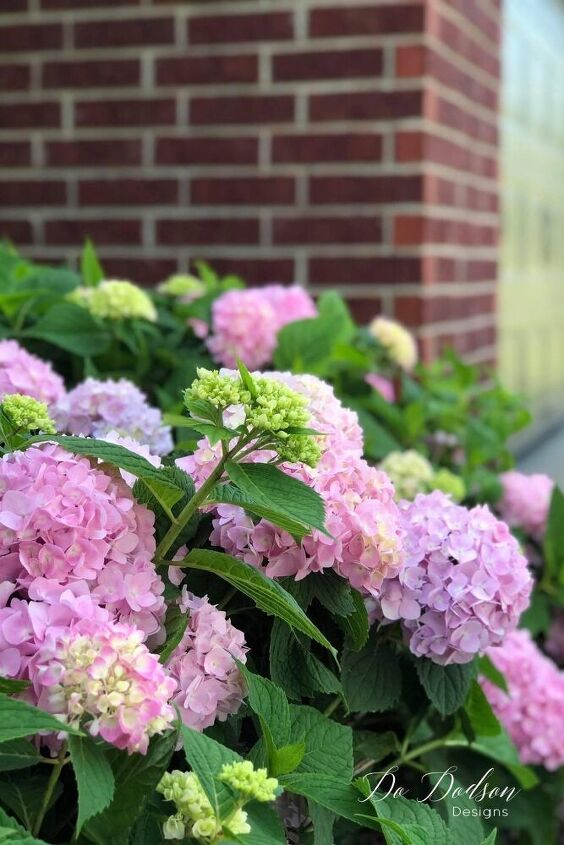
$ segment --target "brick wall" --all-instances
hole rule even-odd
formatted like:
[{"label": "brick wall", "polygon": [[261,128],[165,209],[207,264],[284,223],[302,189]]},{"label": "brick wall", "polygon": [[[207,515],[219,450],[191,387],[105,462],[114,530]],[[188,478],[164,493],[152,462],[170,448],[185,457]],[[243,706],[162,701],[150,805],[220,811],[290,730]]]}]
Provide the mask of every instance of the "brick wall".
[{"label": "brick wall", "polygon": [[83,237],[92,236],[110,273],[151,283],[201,257],[256,282],[300,280],[314,290],[335,285],[348,294],[358,315],[368,318],[380,307],[418,329],[427,356],[448,340],[475,359],[491,360],[494,346],[497,212],[496,170],[500,0],[358,0],[210,0],[169,2],[161,0],[0,0],[0,85],[4,92],[0,109],[0,229],[28,253],[41,258],[75,260]]}]

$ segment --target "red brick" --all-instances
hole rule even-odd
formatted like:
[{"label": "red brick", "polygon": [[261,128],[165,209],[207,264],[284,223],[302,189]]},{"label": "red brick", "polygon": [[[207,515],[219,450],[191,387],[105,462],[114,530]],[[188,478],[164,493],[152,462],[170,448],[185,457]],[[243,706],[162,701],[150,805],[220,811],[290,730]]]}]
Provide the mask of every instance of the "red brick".
[{"label": "red brick", "polygon": [[475,296],[441,296],[425,298],[418,296],[399,296],[394,299],[394,316],[403,323],[411,327],[434,324],[446,321],[459,320],[494,313],[495,309],[495,296],[492,292]]},{"label": "red brick", "polygon": [[24,167],[31,164],[31,146],[29,141],[10,141],[8,142],[0,142],[0,167]]},{"label": "red brick", "polygon": [[281,54],[273,56],[273,77],[275,81],[281,81],[327,79],[343,79],[359,77],[373,77],[382,75],[383,59],[383,53],[381,49],[350,49],[352,50],[314,51]]},{"label": "red brick", "polygon": [[67,195],[65,182],[56,180],[17,180],[13,181],[1,181],[0,187],[1,205],[14,207],[39,205],[44,206],[65,204]]},{"label": "red brick", "polygon": [[445,0],[446,4],[457,10],[461,15],[473,24],[485,34],[494,44],[499,42],[500,36],[499,16],[495,19],[486,14],[478,0]]},{"label": "red brick", "polygon": [[316,94],[310,96],[309,112],[311,120],[318,121],[347,120],[387,120],[406,117],[419,116],[422,112],[423,95],[421,91],[381,91]]},{"label": "red brick", "polygon": [[453,21],[439,15],[436,19],[436,34],[442,44],[447,44],[450,50],[454,51],[458,56],[463,57],[473,66],[490,74],[497,83],[500,75],[500,59],[498,46],[488,48],[483,38],[477,41],[470,35],[467,27],[463,28]]},{"label": "red brick", "polygon": [[371,204],[421,201],[423,188],[423,177],[415,175],[409,175],[403,176],[311,176],[309,183],[309,198],[311,203],[316,204],[359,203],[373,203]]},{"label": "red brick", "polygon": [[365,325],[382,312],[382,302],[379,297],[367,298],[355,298],[348,298],[347,304],[352,315],[361,325]]},{"label": "red brick", "polygon": [[252,177],[198,178],[192,179],[190,194],[191,203],[197,205],[272,205],[293,204],[295,197],[295,190],[294,179],[290,177]]},{"label": "red brick", "polygon": [[104,60],[76,61],[60,61],[48,62],[44,65],[42,75],[42,84],[44,88],[89,88],[137,85],[140,83],[140,65],[138,59],[129,59],[121,60],[112,58],[111,61]]},{"label": "red brick", "polygon": [[495,261],[481,260],[470,260],[465,263],[463,281],[484,281],[495,280],[497,276],[497,264]]},{"label": "red brick", "polygon": [[3,13],[24,12],[28,10],[28,0],[3,0],[3,1],[0,7],[0,14]]},{"label": "red brick", "polygon": [[82,180],[78,187],[78,194],[79,204],[83,206],[118,206],[122,205],[133,206],[177,204],[178,198],[178,183],[171,179],[163,179],[137,178],[127,179],[92,180]]},{"label": "red brick", "polygon": [[473,75],[463,71],[435,50],[429,50],[427,54],[426,73],[440,82],[446,87],[461,94],[482,106],[493,110],[497,110],[497,86],[493,83],[486,85]]},{"label": "red brick", "polygon": [[409,45],[400,45],[396,48],[395,61],[396,77],[403,78],[419,77],[425,74],[426,58],[426,50],[423,45],[415,44]]},{"label": "red brick", "polygon": [[395,140],[395,157],[398,162],[418,161],[424,159],[425,139],[425,133],[419,130],[415,131],[400,131],[396,133]]},{"label": "red brick", "polygon": [[281,12],[253,13],[249,14],[200,16],[191,18],[188,22],[188,36],[191,44],[215,44],[224,43],[229,44],[256,41],[286,40],[293,38],[293,27],[291,14],[287,12]]},{"label": "red brick", "polygon": [[34,52],[61,48],[63,43],[62,34],[62,27],[58,24],[19,24],[7,25],[0,27],[0,52],[17,52],[21,51]]},{"label": "red brick", "polygon": [[7,239],[14,242],[16,246],[24,244],[31,244],[33,240],[32,226],[30,222],[26,220],[0,220],[0,239]]},{"label": "red brick", "polygon": [[88,238],[101,245],[113,245],[126,244],[137,245],[141,243],[141,224],[139,220],[117,218],[113,220],[79,220],[75,219],[61,220],[47,220],[45,224],[45,240],[47,244],[62,245],[68,244],[75,246]]},{"label": "red brick", "polygon": [[344,254],[342,257],[310,257],[309,262],[309,279],[311,283],[328,284],[389,284],[418,283],[420,279],[420,262],[418,258],[412,257],[386,256],[376,256],[369,258],[360,258]]},{"label": "red brick", "polygon": [[214,255],[208,256],[204,254],[196,256],[208,261],[219,274],[234,274],[238,275],[249,283],[258,285],[271,283],[273,281],[287,283],[295,282],[295,273],[294,260],[290,258],[273,258],[267,259],[234,257],[217,259]]},{"label": "red brick", "polygon": [[275,136],[272,141],[272,158],[275,163],[308,163],[331,162],[366,161],[377,161],[381,159],[382,153],[382,136],[376,133],[356,134],[315,134],[283,135]]},{"label": "red brick", "polygon": [[479,118],[472,112],[458,104],[441,97],[437,97],[434,105],[432,119],[441,124],[455,129],[467,136],[496,147],[498,142],[497,119],[497,112],[493,112],[490,120]]},{"label": "red brick", "polygon": [[149,287],[167,278],[178,270],[177,261],[173,258],[153,258],[144,256],[137,259],[132,257],[122,258],[105,256],[102,249],[100,256],[106,274],[111,277],[121,279],[132,279],[137,283]]},{"label": "red brick", "polygon": [[156,66],[157,84],[162,85],[176,85],[227,84],[251,82],[258,82],[258,63],[256,55],[238,55],[224,56],[187,56],[175,58],[164,58],[157,61]]},{"label": "red brick", "polygon": [[258,160],[258,142],[256,138],[247,137],[205,138],[171,138],[159,138],[156,143],[156,163],[162,165],[169,165],[173,166],[195,164],[193,165],[252,164],[256,164]]},{"label": "red brick", "polygon": [[125,20],[93,21],[75,24],[74,31],[75,45],[80,48],[95,48],[137,46],[145,46],[169,44],[174,43],[174,22],[172,18],[139,18],[131,17]]},{"label": "red brick", "polygon": [[285,122],[290,122],[294,120],[294,97],[289,95],[277,96],[258,95],[254,96],[220,97],[194,97],[190,103],[190,121],[193,125],[226,124],[261,124]]},{"label": "red brick", "polygon": [[30,66],[28,65],[10,63],[0,65],[0,90],[4,90],[8,91],[29,89],[30,85]]},{"label": "red brick", "polygon": [[64,10],[87,9],[98,9],[102,7],[135,6],[139,5],[140,0],[41,0],[41,8],[45,10]]},{"label": "red brick", "polygon": [[326,37],[378,35],[397,33],[417,32],[422,31],[424,20],[424,11],[423,4],[403,3],[394,3],[386,6],[376,5],[369,5],[354,7],[340,7],[313,9],[310,14],[310,35],[314,37]]},{"label": "red brick", "polygon": [[53,102],[23,102],[0,105],[0,129],[14,129],[52,128],[60,126],[60,104]]},{"label": "red brick", "polygon": [[159,243],[167,245],[202,244],[257,244],[259,239],[259,221],[251,218],[247,219],[233,218],[223,219],[219,218],[201,219],[186,220],[170,219],[159,220],[157,224],[157,238]]},{"label": "red brick", "polygon": [[48,166],[61,167],[97,167],[141,164],[141,145],[139,140],[115,139],[92,140],[58,141],[46,142],[46,161]]},{"label": "red brick", "polygon": [[394,220],[394,244],[398,246],[409,245],[419,245],[424,242],[425,230],[425,221],[421,216],[413,215],[398,215]]},{"label": "red brick", "polygon": [[176,103],[174,99],[163,100],[155,99],[144,99],[142,100],[118,100],[78,101],[75,105],[75,123],[77,127],[100,126],[158,126],[176,124]]},{"label": "red brick", "polygon": [[305,217],[281,217],[273,219],[273,243],[278,244],[310,244],[357,243],[377,243],[381,241],[382,235],[382,228],[381,219],[374,217]]}]

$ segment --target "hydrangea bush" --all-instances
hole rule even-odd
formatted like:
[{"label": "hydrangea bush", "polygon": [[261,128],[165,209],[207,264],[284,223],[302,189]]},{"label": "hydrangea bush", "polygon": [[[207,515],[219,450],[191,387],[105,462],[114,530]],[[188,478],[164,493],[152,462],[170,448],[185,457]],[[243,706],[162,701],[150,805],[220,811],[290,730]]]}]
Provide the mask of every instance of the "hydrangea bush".
[{"label": "hydrangea bush", "polygon": [[[449,352],[432,364],[418,362],[417,344],[408,330],[384,315],[373,315],[367,327],[356,326],[340,296],[327,292],[315,300],[299,285],[247,289],[237,277],[219,277],[201,263],[192,275],[175,275],[152,290],[106,277],[91,244],[86,244],[79,273],[31,265],[8,247],[0,255],[4,297],[0,302],[0,644],[0,840],[35,845],[155,845],[167,841],[211,845],[467,845],[559,845],[558,809],[564,787],[564,496],[549,478],[516,472],[507,439],[529,419],[520,400]],[[485,776],[488,796],[478,801],[472,787]],[[430,778],[446,773],[430,798]]]}]

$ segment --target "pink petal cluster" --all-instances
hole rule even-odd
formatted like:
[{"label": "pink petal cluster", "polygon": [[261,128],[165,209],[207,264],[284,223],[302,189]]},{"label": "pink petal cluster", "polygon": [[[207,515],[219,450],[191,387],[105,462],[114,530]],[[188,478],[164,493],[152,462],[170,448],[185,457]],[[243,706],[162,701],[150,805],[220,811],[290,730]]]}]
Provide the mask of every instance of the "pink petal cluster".
[{"label": "pink petal cluster", "polygon": [[365,383],[367,384],[380,394],[387,402],[391,403],[395,402],[396,394],[394,384],[391,380],[386,378],[378,373],[368,373],[364,379]]},{"label": "pink petal cluster", "polygon": [[18,393],[32,397],[51,406],[63,399],[65,392],[64,381],[53,369],[50,363],[44,361],[38,357],[29,353],[14,340],[0,340],[0,399],[6,394],[13,394]]},{"label": "pink petal cluster", "polygon": [[131,382],[123,378],[116,381],[111,379],[103,380],[88,378],[69,392],[59,403],[55,412],[55,417],[59,430],[75,435],[82,435],[102,439],[112,431],[123,437],[129,437],[149,447],[155,455],[165,455],[173,449],[170,427],[164,425],[161,412],[158,408],[150,406],[144,393]]},{"label": "pink petal cluster", "polygon": [[492,645],[497,645],[516,627],[520,615],[528,605],[533,582],[526,561],[506,524],[500,521],[484,505],[470,509],[454,504],[443,492],[435,491],[429,494],[419,494],[413,502],[402,502],[406,535],[405,548],[405,566],[396,579],[384,583],[377,611],[383,620],[400,620],[411,651],[417,656],[429,658],[438,664],[465,663]]},{"label": "pink petal cluster", "polygon": [[553,480],[544,474],[533,474],[529,475],[513,470],[502,474],[503,496],[498,505],[499,512],[504,520],[512,527],[520,528],[536,540],[541,540],[544,536],[554,484]]},{"label": "pink petal cluster", "polygon": [[[378,596],[384,580],[397,576],[403,564],[402,546],[404,533],[392,483],[384,472],[368,465],[362,458],[362,433],[355,413],[343,407],[329,386],[313,376],[295,376],[271,372],[270,377],[279,379],[307,397],[312,428],[323,433],[320,444],[324,451],[316,469],[287,463],[281,465],[283,471],[313,487],[324,500],[329,537],[316,529],[299,544],[288,534],[264,519],[256,523],[238,507],[218,505],[213,522],[212,543],[258,567],[263,567],[270,577],[294,576],[298,581],[311,573],[333,568],[354,586],[374,596]],[[194,454],[177,462],[194,478],[197,486],[205,480],[219,459],[219,447],[212,447],[203,439]],[[267,461],[271,453],[253,453],[249,460]]]},{"label": "pink petal cluster", "polygon": [[87,458],[75,456],[52,443],[5,455],[0,462],[0,563],[4,580],[15,582],[26,598],[58,596],[62,589],[78,581],[87,583],[95,601],[104,606],[119,619],[138,626],[149,636],[160,629],[165,610],[163,595],[164,586],[152,562],[155,546],[153,513],[136,502],[126,484],[119,475],[111,475],[100,468],[92,467]]},{"label": "pink petal cluster", "polygon": [[277,342],[277,335],[281,328],[291,322],[317,316],[316,306],[308,293],[300,286],[269,285],[262,288],[228,291],[216,299],[212,308],[212,333],[206,343],[215,360],[226,366],[235,367],[238,357],[249,368],[261,367],[271,361]]},{"label": "pink petal cluster", "polygon": [[178,707],[183,723],[199,731],[209,727],[217,720],[223,721],[238,710],[244,695],[241,675],[235,661],[246,662],[246,649],[243,633],[233,626],[224,613],[208,602],[207,597],[201,598],[189,593],[185,586],[179,603],[181,610],[189,616],[188,625],[183,637],[167,664],[168,671],[175,680],[175,694],[172,701]]},{"label": "pink petal cluster", "polygon": [[143,643],[143,632],[127,624],[88,619],[82,619],[61,630],[48,630],[44,641],[30,661],[29,675],[38,706],[68,722],[78,724],[83,718],[92,736],[100,736],[117,747],[132,752],[146,753],[150,737],[171,727],[175,717],[174,708],[168,703],[177,684],[167,674],[155,655],[151,654]]},{"label": "pink petal cluster", "polygon": [[540,764],[553,771],[564,765],[564,745],[562,741],[564,725],[564,672],[558,670],[552,661],[541,653],[527,630],[518,630],[508,635],[501,646],[488,650],[488,656],[505,677],[508,688],[508,694],[486,679],[481,678],[481,685],[495,713],[516,746],[523,763]]}]

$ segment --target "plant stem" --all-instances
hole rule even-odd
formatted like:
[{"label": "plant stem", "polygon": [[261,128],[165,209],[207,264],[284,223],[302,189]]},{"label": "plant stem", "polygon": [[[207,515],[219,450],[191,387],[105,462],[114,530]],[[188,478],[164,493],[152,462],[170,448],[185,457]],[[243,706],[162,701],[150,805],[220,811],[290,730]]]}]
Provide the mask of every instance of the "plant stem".
[{"label": "plant stem", "polygon": [[337,695],[333,701],[327,706],[323,712],[326,717],[330,716],[338,707],[341,703],[341,696]]},{"label": "plant stem", "polygon": [[418,746],[407,753],[401,755],[392,762],[389,767],[400,766],[405,763],[419,757],[428,752],[444,746],[448,739],[448,735],[446,735]]},{"label": "plant stem", "polygon": [[37,836],[40,832],[43,821],[46,814],[56,786],[60,776],[63,767],[65,763],[65,757],[68,743],[64,742],[60,750],[55,763],[52,769],[40,807],[31,831],[33,836]]}]

